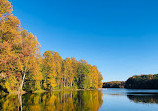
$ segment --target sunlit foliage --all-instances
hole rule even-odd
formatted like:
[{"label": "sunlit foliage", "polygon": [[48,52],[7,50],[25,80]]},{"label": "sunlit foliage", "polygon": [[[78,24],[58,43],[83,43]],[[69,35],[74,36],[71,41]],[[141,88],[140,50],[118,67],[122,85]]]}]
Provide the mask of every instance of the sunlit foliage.
[{"label": "sunlit foliage", "polygon": [[78,89],[76,88],[83,89],[96,89],[102,86],[102,79],[103,79],[101,74],[98,70],[96,66],[92,66],[84,60],[77,61],[74,57],[72,58],[67,57],[64,61],[61,57],[57,52],[53,51],[46,51],[42,56],[40,53],[40,45],[36,37],[31,33],[21,27],[21,24],[17,17],[12,14],[12,8],[11,3],[7,0],[0,0],[0,88],[5,92],[17,92],[26,91],[30,92],[38,90],[43,90],[66,89]]},{"label": "sunlit foliage", "polygon": [[65,60],[62,59],[60,55],[56,52],[50,51],[46,51],[43,55],[43,66],[42,64],[43,69],[42,71],[44,79],[43,80],[43,85],[44,89],[48,90],[55,89],[70,89],[70,88],[74,89],[78,88],[79,89],[97,89],[99,86],[100,88],[102,84],[101,79],[102,81],[102,77],[96,66],[92,66],[85,61],[81,60],[82,61],[77,61],[74,57],[72,58],[67,57]]}]

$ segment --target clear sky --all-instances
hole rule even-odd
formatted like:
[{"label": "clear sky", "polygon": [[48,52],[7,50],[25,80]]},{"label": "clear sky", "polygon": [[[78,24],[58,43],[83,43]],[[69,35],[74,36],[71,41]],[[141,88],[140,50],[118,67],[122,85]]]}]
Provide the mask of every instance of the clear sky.
[{"label": "clear sky", "polygon": [[19,18],[21,22],[23,28],[24,28],[36,35],[41,45],[42,45],[41,50],[42,53],[47,50],[57,51],[64,59],[67,57],[74,57],[78,60],[83,59],[87,60],[91,65],[96,65],[104,77],[104,81],[121,80],[125,80],[132,75],[147,74],[154,73],[152,74],[158,73],[158,0],[8,0],[12,2],[13,8],[13,14]]}]

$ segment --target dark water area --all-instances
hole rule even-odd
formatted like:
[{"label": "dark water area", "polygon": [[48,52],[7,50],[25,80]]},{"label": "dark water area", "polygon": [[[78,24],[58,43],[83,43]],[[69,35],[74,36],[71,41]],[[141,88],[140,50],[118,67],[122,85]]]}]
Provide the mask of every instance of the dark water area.
[{"label": "dark water area", "polygon": [[121,89],[117,88],[111,89],[113,88],[110,88],[106,89],[99,90],[83,91],[59,91],[40,93],[31,94],[15,95],[1,95],[0,98],[0,111],[52,111],[158,111],[158,90],[145,90]]}]

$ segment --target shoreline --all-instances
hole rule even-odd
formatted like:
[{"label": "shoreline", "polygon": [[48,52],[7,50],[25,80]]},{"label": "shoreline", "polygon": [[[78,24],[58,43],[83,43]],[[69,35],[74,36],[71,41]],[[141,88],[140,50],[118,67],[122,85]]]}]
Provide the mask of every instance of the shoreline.
[{"label": "shoreline", "polygon": [[[44,90],[39,90],[32,92],[31,93],[31,94],[38,93],[50,92],[59,91],[85,91],[98,90],[102,90],[102,88],[97,88],[99,89],[55,89],[50,91]],[[5,93],[0,94],[1,95],[21,95],[26,94],[31,92],[22,91],[20,92],[18,91],[13,91],[15,92]]]},{"label": "shoreline", "polygon": [[[48,92],[61,91],[86,91],[95,90],[99,90],[99,88],[97,89],[56,89],[48,91],[46,90],[38,91],[38,90],[31,93],[39,93]],[[27,93],[27,92],[26,91],[26,93]]]},{"label": "shoreline", "polygon": [[139,88],[134,88],[136,89],[132,88],[111,88],[107,87],[109,88],[103,88],[101,89],[106,89],[110,88],[108,89],[123,89],[136,90],[158,90],[158,89],[147,89],[143,88],[145,89]]}]

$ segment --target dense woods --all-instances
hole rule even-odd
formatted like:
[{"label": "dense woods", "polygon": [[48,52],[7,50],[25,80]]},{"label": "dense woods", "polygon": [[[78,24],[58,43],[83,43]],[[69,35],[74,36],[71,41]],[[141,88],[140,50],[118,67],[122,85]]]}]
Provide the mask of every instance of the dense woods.
[{"label": "dense woods", "polygon": [[101,74],[98,70],[96,66],[93,66],[89,64],[84,60],[77,61],[74,57],[70,58],[69,57],[64,60],[62,58],[57,52],[53,51],[46,51],[41,57],[40,48],[40,44],[37,39],[38,38],[31,33],[21,27],[20,20],[16,19],[18,18],[12,14],[12,8],[11,3],[7,0],[0,0],[0,86],[1,90],[6,92],[27,91],[34,91],[43,89],[43,90],[66,89],[71,89],[69,88],[78,89],[96,89],[102,86],[102,79],[103,79]]},{"label": "dense woods", "polygon": [[125,82],[123,81],[112,81],[110,82],[104,82],[102,87],[105,88],[124,88]]},{"label": "dense woods", "polygon": [[151,74],[149,75],[139,75],[131,77],[127,80],[125,84],[125,88],[134,89],[158,89],[158,74],[153,75]]},{"label": "dense woods", "polygon": [[158,89],[158,74],[153,74],[145,75],[141,74],[143,75],[138,75],[131,77],[128,78],[125,82],[121,81],[114,81],[108,82],[104,82],[102,87],[105,88],[119,88],[134,89]]}]

